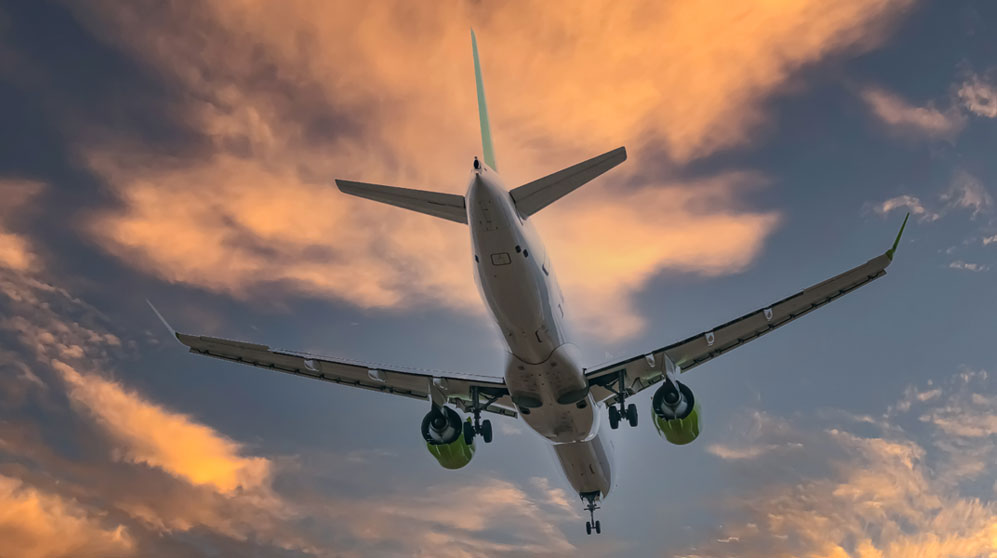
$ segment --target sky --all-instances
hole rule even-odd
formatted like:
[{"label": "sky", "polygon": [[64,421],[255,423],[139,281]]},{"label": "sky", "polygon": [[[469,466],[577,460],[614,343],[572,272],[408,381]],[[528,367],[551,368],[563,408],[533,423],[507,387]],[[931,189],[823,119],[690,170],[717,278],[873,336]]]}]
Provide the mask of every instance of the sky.
[{"label": "sky", "polygon": [[[41,0],[0,3],[0,557],[319,556],[575,556],[923,558],[997,556],[997,295],[997,162],[997,4],[984,1],[865,0],[721,2],[385,2],[210,0],[199,2],[60,2]],[[628,161],[534,217],[565,292],[573,338],[590,364],[637,354],[710,328],[873,258],[888,249],[906,212],[912,217],[887,277],[683,377],[703,406],[703,433],[691,446],[670,446],[650,428],[650,390],[635,397],[642,425],[615,431],[616,482],[600,513],[603,535],[585,536],[583,511],[542,439],[514,419],[494,418],[495,438],[461,471],[444,470],[429,456],[418,430],[427,404],[196,357],[173,342],[144,301],[150,298],[179,330],[375,362],[500,376],[504,350],[473,285],[466,227],[340,194],[335,177],[461,194],[480,148],[469,29],[477,32],[499,169],[512,187],[625,144]]]}]

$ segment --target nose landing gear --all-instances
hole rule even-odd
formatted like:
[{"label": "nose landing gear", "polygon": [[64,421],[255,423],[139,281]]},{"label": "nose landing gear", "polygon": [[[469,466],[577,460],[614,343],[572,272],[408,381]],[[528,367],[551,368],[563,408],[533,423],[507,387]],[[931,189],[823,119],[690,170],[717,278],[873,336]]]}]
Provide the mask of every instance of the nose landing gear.
[{"label": "nose landing gear", "polygon": [[596,503],[596,499],[599,495],[599,492],[589,492],[580,494],[582,499],[587,501],[587,504],[585,508],[590,514],[590,520],[586,522],[586,533],[591,536],[593,529],[597,534],[601,534],[601,525],[599,521],[594,519],[594,511],[601,508]]}]

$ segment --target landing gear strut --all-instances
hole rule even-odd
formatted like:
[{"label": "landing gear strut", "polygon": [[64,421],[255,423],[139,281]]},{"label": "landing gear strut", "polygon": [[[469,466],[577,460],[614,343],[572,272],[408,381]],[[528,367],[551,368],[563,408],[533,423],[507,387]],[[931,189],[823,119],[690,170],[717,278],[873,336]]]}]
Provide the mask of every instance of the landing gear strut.
[{"label": "landing gear strut", "polygon": [[628,391],[625,385],[625,378],[626,374],[625,369],[619,371],[616,377],[603,384],[605,388],[613,393],[617,396],[618,406],[610,406],[608,410],[611,429],[618,429],[621,419],[625,419],[631,427],[636,427],[638,423],[638,416],[635,404],[626,405],[625,401]]},{"label": "landing gear strut", "polygon": [[486,419],[482,421],[480,417],[481,411],[486,409],[493,403],[503,396],[503,394],[491,395],[484,394],[487,398],[483,405],[480,400],[481,393],[478,387],[472,385],[471,390],[472,403],[471,408],[473,416],[473,423],[469,422],[465,422],[463,428],[463,435],[466,443],[471,444],[475,435],[481,435],[485,443],[491,443],[492,439],[492,428],[490,420]]},{"label": "landing gear strut", "polygon": [[580,495],[587,503],[585,508],[590,514],[590,520],[586,522],[586,533],[590,535],[594,529],[597,534],[601,534],[601,525],[599,521],[594,519],[594,511],[601,508],[595,502],[600,492],[587,492]]}]

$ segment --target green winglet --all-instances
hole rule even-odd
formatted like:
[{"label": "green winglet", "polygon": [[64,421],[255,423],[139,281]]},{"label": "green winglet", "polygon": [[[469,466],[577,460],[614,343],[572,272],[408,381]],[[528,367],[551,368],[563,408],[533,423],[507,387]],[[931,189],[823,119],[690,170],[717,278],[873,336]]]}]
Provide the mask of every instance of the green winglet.
[{"label": "green winglet", "polygon": [[488,113],[482,76],[478,53],[475,33],[472,28],[471,33],[478,106],[479,112],[480,128],[482,139],[483,157],[485,164],[494,170],[497,170],[490,128]]},{"label": "green winglet", "polygon": [[909,211],[906,215],[900,230],[892,246],[886,253],[887,257],[892,261],[895,252],[897,248],[905,227],[910,215]]}]

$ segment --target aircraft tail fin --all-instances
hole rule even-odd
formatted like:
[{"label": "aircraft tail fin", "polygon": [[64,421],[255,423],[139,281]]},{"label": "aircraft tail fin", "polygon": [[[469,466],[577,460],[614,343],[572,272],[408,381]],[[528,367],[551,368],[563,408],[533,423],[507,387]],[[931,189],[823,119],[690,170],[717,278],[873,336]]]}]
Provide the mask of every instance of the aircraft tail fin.
[{"label": "aircraft tail fin", "polygon": [[491,135],[489,119],[480,63],[478,53],[475,33],[472,28],[471,33],[476,86],[480,128],[482,139],[483,158],[486,165],[496,171],[497,167]]},{"label": "aircraft tail fin", "polygon": [[559,199],[626,160],[627,156],[625,146],[613,150],[511,190],[511,195],[519,212],[524,216],[532,215]]},{"label": "aircraft tail fin", "polygon": [[464,197],[460,195],[404,188],[336,179],[337,187],[344,193],[411,210],[444,219],[460,223],[467,224],[467,216]]}]

